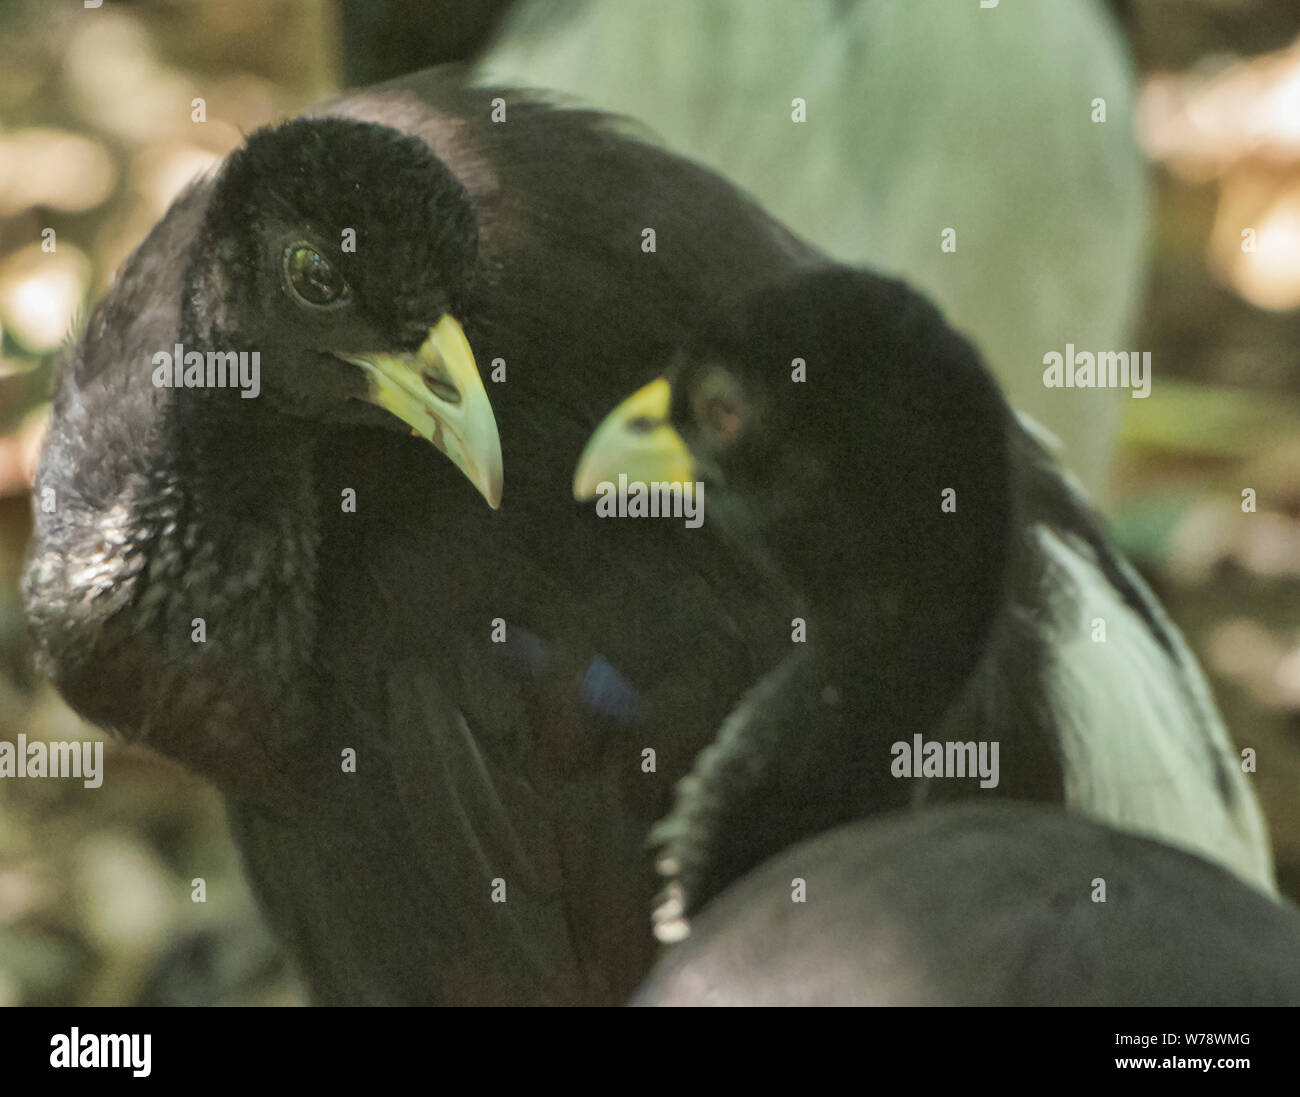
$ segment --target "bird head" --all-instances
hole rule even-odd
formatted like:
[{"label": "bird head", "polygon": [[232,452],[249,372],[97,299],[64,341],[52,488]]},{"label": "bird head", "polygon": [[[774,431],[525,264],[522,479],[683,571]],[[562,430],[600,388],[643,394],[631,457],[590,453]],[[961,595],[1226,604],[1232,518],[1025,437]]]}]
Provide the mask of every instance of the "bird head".
[{"label": "bird head", "polygon": [[324,117],[296,120],[254,132],[220,169],[183,285],[182,337],[188,349],[259,352],[264,397],[287,414],[324,421],[365,423],[415,433],[435,445],[455,463],[493,507],[500,505],[503,460],[495,418],[460,318],[477,257],[477,221],[468,195],[454,175],[419,139],[376,124]]},{"label": "bird head", "polygon": [[[782,573],[832,600],[847,576],[869,567],[880,584],[904,588],[923,548],[950,576],[953,557],[987,548],[991,573],[998,575],[1008,519],[1007,448],[1010,412],[979,355],[925,299],[900,282],[845,268],[826,268],[789,278],[726,305],[701,327],[667,373],[632,395],[605,418],[588,443],[573,478],[576,498],[592,498],[599,484],[625,473],[629,480],[706,484],[706,523],[733,540],[766,552]],[[955,491],[956,510],[943,510],[945,489]]]}]

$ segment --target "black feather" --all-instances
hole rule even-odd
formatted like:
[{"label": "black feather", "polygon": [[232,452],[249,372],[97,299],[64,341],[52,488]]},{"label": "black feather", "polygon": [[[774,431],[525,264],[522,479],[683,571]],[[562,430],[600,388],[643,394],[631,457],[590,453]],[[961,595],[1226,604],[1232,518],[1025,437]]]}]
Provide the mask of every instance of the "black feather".
[{"label": "black feather", "polygon": [[667,952],[633,1001],[643,1005],[1251,1006],[1300,1004],[1300,914],[1292,904],[1276,902],[1220,868],[1181,850],[1045,806],[1003,802],[961,804],[850,824],[786,850],[720,896],[695,920],[690,937]]}]

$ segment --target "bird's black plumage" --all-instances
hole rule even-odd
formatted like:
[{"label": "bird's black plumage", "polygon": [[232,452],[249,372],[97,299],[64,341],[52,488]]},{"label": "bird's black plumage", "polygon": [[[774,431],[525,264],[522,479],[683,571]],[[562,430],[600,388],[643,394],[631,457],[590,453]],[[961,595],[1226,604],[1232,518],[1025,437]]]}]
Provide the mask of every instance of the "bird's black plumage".
[{"label": "bird's black plumage", "polygon": [[[453,79],[429,75],[337,101],[313,117],[254,134],[217,174],[187,191],[128,263],[96,311],[61,376],[37,490],[54,489],[59,505],[41,518],[25,592],[45,666],[67,699],[88,718],[150,743],[211,777],[230,793],[234,830],[258,890],[321,1001],[618,1001],[650,963],[648,828],[729,705],[769,658],[752,620],[775,594],[679,528],[604,524],[568,497],[569,472],[591,427],[619,394],[655,373],[721,287],[747,286],[811,255],[719,178],[620,134],[617,124],[594,114],[550,109],[513,92],[464,92]],[[499,358],[507,380],[490,386],[508,474],[502,509],[491,512],[448,460],[386,413],[359,401],[360,376],[334,352],[366,348],[408,352],[444,309],[460,318],[485,376]],[[178,342],[195,349],[261,349],[264,393],[152,387],[150,355]],[[352,288],[348,309],[318,313],[297,306],[279,280],[284,242],[302,239],[328,255]],[[632,723],[584,703],[583,686],[597,658],[618,670],[640,697],[643,713]],[[507,122],[489,121],[495,97],[507,102]],[[356,774],[341,772],[343,750],[357,751]],[[338,246],[344,228],[356,229],[355,254]],[[641,250],[645,227],[656,229],[658,252]],[[643,749],[656,749],[657,772],[642,772]],[[205,619],[206,643],[192,641],[194,618]],[[356,492],[355,514],[339,505],[345,488]],[[505,880],[506,903],[491,901],[495,879]]]},{"label": "bird's black plumage", "polygon": [[[784,851],[723,894],[697,918],[690,937],[667,952],[633,1001],[645,1005],[1247,1006],[1300,1004],[1300,914],[1291,903],[1273,900],[1204,859],[1055,808],[1010,802],[953,805],[844,826]],[[802,901],[792,902],[797,880],[802,882]]]},{"label": "bird's black plumage", "polygon": [[[791,841],[873,812],[972,795],[1067,803],[1140,829],[1155,829],[1132,811],[1146,806],[1172,840],[1196,845],[1175,818],[1161,818],[1161,796],[1252,821],[1250,793],[1233,782],[1212,708],[1198,715],[1195,671],[1175,633],[1011,411],[975,348],[947,325],[937,310],[903,283],[830,266],[782,280],[722,306],[680,355],[667,376],[623,403],[593,437],[574,479],[580,497],[619,472],[652,480],[688,455],[706,490],[705,527],[749,556],[754,567],[795,587],[806,607],[807,634],[737,707],[680,789],[676,808],[653,832],[669,887],[656,915],[666,941],[686,931],[682,917]],[[1164,666],[1188,675],[1176,725],[1091,725],[1051,690],[1070,653],[1061,647],[1059,562],[1042,540],[1043,529],[1067,533],[1095,568],[1074,596],[1123,604]],[[1000,773],[983,787],[972,775],[919,780],[894,771],[895,743],[912,746],[915,736],[941,742],[997,741]],[[1134,739],[1138,754],[1165,751],[1164,736],[1184,753],[1162,770],[1122,773],[1106,755]],[[1106,811],[1078,795],[1079,788],[1099,793]],[[1105,759],[1078,752],[1080,738]]]},{"label": "bird's black plumage", "polygon": [[[660,909],[664,919],[697,909],[716,892],[791,842],[863,815],[963,793],[1061,800],[1064,794],[1046,698],[1033,693],[1045,655],[1042,642],[1018,633],[1011,608],[1013,574],[1030,567],[1018,537],[1023,490],[1014,451],[1018,424],[981,359],[926,300],[898,281],[838,267],[776,282],[724,308],[703,328],[673,368],[668,419],[693,455],[706,488],[706,527],[753,557],[753,566],[799,591],[805,629],[784,660],[746,696],[681,788],[676,809],[655,831],[673,898]],[[975,777],[923,786],[891,774],[892,744],[934,731],[956,706],[955,737],[978,701],[966,693],[1014,658],[1026,717],[1001,746],[1001,775],[995,791],[980,790]]]},{"label": "bird's black plumage", "polygon": [[[646,1005],[799,1005],[1294,1004],[1300,1000],[1300,915],[1199,857],[1048,806],[1003,799],[1065,800],[1063,733],[1046,695],[1031,703],[1053,652],[1031,595],[1047,573],[1025,532],[1035,520],[1088,528],[1043,500],[1039,461],[976,351],[905,285],[863,272],[830,268],[773,284],[725,307],[686,348],[666,378],[624,403],[596,433],[574,479],[580,490],[620,462],[645,471],[686,449],[708,492],[706,526],[791,583],[806,601],[808,638],[744,698],[681,787],[673,814],[654,831],[669,887],[656,915],[662,940],[674,943],[633,1000]],[[990,790],[948,774],[920,784],[893,769],[893,743],[912,748],[914,738],[999,744],[1001,786]],[[1096,531],[1099,569],[1174,659],[1180,648]],[[923,803],[929,807],[863,821],[861,817]]]}]

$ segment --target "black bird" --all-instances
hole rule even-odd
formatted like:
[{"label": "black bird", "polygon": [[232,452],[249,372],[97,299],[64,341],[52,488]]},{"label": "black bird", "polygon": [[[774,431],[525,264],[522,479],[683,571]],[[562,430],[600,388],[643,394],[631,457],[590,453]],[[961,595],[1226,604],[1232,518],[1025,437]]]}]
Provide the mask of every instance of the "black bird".
[{"label": "black bird", "polygon": [[1260,1006],[1300,1005],[1300,912],[1289,902],[1275,901],[1198,856],[1060,810],[1022,803],[967,803],[850,824],[792,847],[755,870],[709,905],[694,922],[690,938],[667,951],[633,1001],[642,1005]]},{"label": "black bird", "polygon": [[[307,117],[254,133],[214,174],[185,191],[121,271],[62,368],[36,489],[39,521],[24,591],[43,666],[75,710],[190,765],[227,791],[234,831],[258,894],[321,1002],[611,1002],[625,1000],[654,959],[647,915],[655,883],[644,836],[740,691],[775,657],[750,622],[783,596],[681,528],[604,523],[569,497],[570,472],[591,429],[617,397],[651,377],[701,317],[715,286],[747,286],[816,257],[720,178],[625,134],[621,122],[588,112],[554,109],[510,90],[465,91],[454,76],[432,73],[341,99]],[[260,353],[259,398],[232,387],[157,387],[174,376],[157,354]]]},{"label": "black bird", "polygon": [[[300,119],[255,134],[213,174],[184,193],[119,274],[59,373],[48,442],[38,471],[36,539],[23,585],[43,667],[77,712],[187,763],[226,791],[236,839],[263,904],[321,1002],[608,1002],[625,1000],[654,959],[645,916],[656,887],[644,837],[729,709],[785,653],[794,594],[729,545],[674,524],[604,521],[569,499],[571,470],[592,427],[617,398],[658,374],[722,294],[742,293],[822,260],[719,177],[660,151],[605,115],[553,108],[510,89],[465,89],[457,76],[433,72],[341,98]],[[259,352],[262,393],[247,400],[236,387],[155,387],[158,354]],[[1030,472],[1053,507],[1056,535],[1090,539],[1090,525],[1047,464]],[[999,680],[1002,703],[1037,704],[1043,683],[1018,662]],[[1178,654],[1157,650],[1149,669],[1176,695],[1187,672]],[[1032,605],[1072,590],[1075,574],[1043,567]],[[1210,814],[1217,800],[1193,791],[1188,803]]]},{"label": "black bird", "polygon": [[[1256,805],[1232,759],[1196,668],[1168,622],[1016,420],[978,353],[928,302],[902,283],[832,266],[775,283],[726,305],[704,326],[669,372],[624,402],[595,433],[575,474],[576,497],[589,498],[623,474],[632,483],[703,482],[705,527],[749,554],[754,567],[793,585],[806,603],[806,638],[744,698],[681,788],[676,809],[654,832],[670,887],[655,916],[665,941],[686,932],[682,916],[790,842],[875,811],[970,794],[1058,802],[1216,854],[1262,887],[1270,876]],[[1143,627],[1115,638],[1138,643],[1134,657],[1164,676],[1117,703],[1130,709],[1122,723],[1099,722],[1081,699],[1053,690],[1070,651],[1069,618],[1103,612],[1126,613]],[[922,763],[915,739],[974,743],[996,728],[998,775],[957,780],[915,780]],[[1114,674],[1089,685],[1102,693],[1129,687]],[[1070,538],[1070,571],[1052,545]],[[1189,819],[1184,805],[1195,805],[1205,818]]]}]

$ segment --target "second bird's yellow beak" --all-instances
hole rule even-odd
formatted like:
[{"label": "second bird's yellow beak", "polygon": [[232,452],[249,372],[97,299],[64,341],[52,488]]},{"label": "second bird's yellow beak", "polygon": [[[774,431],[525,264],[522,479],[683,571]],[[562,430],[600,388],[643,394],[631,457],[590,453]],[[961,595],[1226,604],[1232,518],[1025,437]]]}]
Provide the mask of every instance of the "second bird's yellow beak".
[{"label": "second bird's yellow beak", "polygon": [[671,385],[666,378],[659,377],[622,402],[599,424],[586,445],[576,468],[573,484],[574,497],[581,502],[594,498],[602,482],[614,482],[621,473],[630,481],[684,483],[696,481],[697,465],[682,437],[669,421],[672,398]]}]

